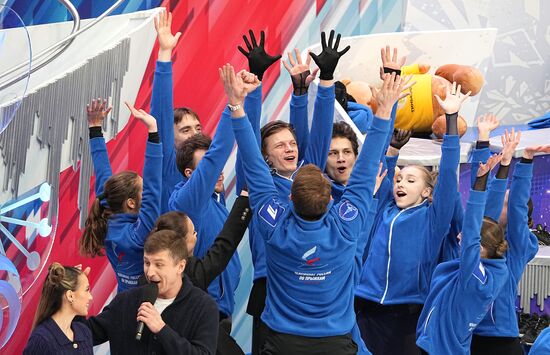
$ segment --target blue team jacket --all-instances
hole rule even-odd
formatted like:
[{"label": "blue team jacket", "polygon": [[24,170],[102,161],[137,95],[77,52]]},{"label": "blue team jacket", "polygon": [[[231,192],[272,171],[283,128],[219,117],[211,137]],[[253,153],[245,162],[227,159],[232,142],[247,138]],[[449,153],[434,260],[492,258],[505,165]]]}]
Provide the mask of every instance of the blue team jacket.
[{"label": "blue team jacket", "polygon": [[151,115],[156,118],[158,124],[159,134],[163,148],[162,182],[161,214],[169,211],[168,204],[169,199],[176,185],[181,182],[183,177],[177,168],[176,161],[176,156],[174,144],[173,93],[172,66],[172,62],[163,62],[157,61],[154,76],[151,103]]},{"label": "blue team jacket", "polygon": [[270,174],[255,143],[251,127],[246,119],[233,119],[233,127],[237,141],[243,152],[243,165],[249,187],[251,204],[255,209],[261,234],[266,244],[267,278],[268,283],[266,305],[261,319],[272,329],[283,333],[314,337],[350,334],[355,324],[355,315],[353,309],[353,288],[356,264],[355,259],[359,232],[367,223],[372,197],[373,185],[384,140],[389,128],[389,121],[376,119],[367,139],[374,148],[365,154],[360,155],[342,201],[337,204],[329,203],[328,210],[321,219],[314,221],[303,220],[295,213],[292,203],[281,201],[275,184],[269,178]]},{"label": "blue team jacket", "polygon": [[453,201],[456,194],[457,184],[456,170],[459,163],[459,136],[445,136],[442,148],[442,155],[439,175],[431,204],[427,200],[416,206],[404,209],[397,207],[393,199],[393,194],[388,190],[379,202],[379,214],[376,218],[376,223],[363,270],[362,279],[356,290],[357,296],[383,304],[406,304],[410,303],[423,304],[427,294],[430,278],[436,264],[443,237],[448,230],[453,211],[448,205],[448,201]]},{"label": "blue team jacket", "polygon": [[[287,202],[290,194],[290,189],[294,175],[303,164],[313,163],[324,170],[330,146],[335,97],[334,86],[328,87],[319,87],[315,101],[311,133],[309,133],[307,119],[307,95],[297,96],[293,95],[291,101],[290,122],[295,128],[297,139],[299,159],[303,158],[298,164],[298,170],[289,178],[285,177],[274,172],[271,175],[271,179],[275,184],[280,200]],[[249,225],[249,239],[254,269],[254,280],[259,278],[266,277],[265,248],[265,243],[259,234],[257,217],[253,217]],[[254,131],[254,138],[258,147],[260,143],[259,124],[261,101],[258,97],[261,93],[261,89],[256,89],[253,93],[249,94],[245,102],[247,116],[251,111],[254,116],[248,117]],[[238,181],[245,181],[245,177],[238,161],[237,166]],[[241,148],[238,156],[242,155]],[[249,99],[251,94],[255,94]],[[303,146],[306,141],[307,145]]]},{"label": "blue team jacket", "polygon": [[417,328],[417,345],[430,354],[470,354],[472,331],[483,318],[505,283],[509,275],[505,259],[480,259],[480,233],[487,194],[485,191],[477,191],[471,190],[465,214],[462,233],[462,246],[460,259],[442,263],[437,266],[432,277],[429,293],[420,316]]},{"label": "blue team jacket", "polygon": [[[145,240],[160,214],[161,186],[162,144],[147,142],[143,172],[143,190],[140,210],[138,214],[130,214],[122,213],[109,216],[107,233],[104,245],[107,256],[115,272],[118,285],[118,293],[137,286],[138,279],[143,273],[143,248]],[[90,140],[90,147],[96,180],[95,188],[97,196],[103,193],[104,184],[112,174],[104,138],[98,137]]]},{"label": "blue team jacket", "polygon": [[[533,170],[533,163],[517,163],[514,170],[512,182],[509,194],[507,215],[508,221],[506,229],[506,237],[509,248],[506,254],[506,262],[510,272],[503,289],[495,300],[490,310],[474,331],[476,335],[498,337],[519,337],[519,331],[515,307],[517,292],[517,286],[526,265],[536,254],[538,250],[538,239],[530,231],[528,225],[528,209],[527,204],[530,195]],[[486,208],[485,215],[497,220],[500,215],[501,209],[495,209],[488,212]],[[503,200],[507,185],[503,184],[499,189]],[[494,179],[494,183],[500,179]]]},{"label": "blue team jacket", "polygon": [[548,327],[540,333],[535,342],[531,348],[529,352],[529,355],[546,355],[550,354],[550,327]]},{"label": "blue team jacket", "polygon": [[[196,257],[203,257],[208,249],[212,244],[225,223],[228,213],[223,196],[213,193],[216,183],[233,147],[234,141],[229,110],[225,109],[221,117],[214,137],[211,146],[201,160],[189,179],[185,178],[177,184],[169,200],[169,209],[185,212],[193,221],[198,237],[194,252]],[[209,294],[217,301],[220,311],[227,315],[231,315],[234,309],[234,293],[240,280],[241,266],[239,256],[235,253],[224,272],[217,278],[213,280],[208,289]]]}]

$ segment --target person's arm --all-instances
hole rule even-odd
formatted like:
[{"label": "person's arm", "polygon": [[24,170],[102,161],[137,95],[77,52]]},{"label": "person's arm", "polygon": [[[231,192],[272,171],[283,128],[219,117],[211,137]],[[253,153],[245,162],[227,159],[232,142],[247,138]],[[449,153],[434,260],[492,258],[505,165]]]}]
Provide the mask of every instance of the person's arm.
[{"label": "person's arm", "polygon": [[121,323],[120,309],[124,309],[123,304],[125,300],[123,298],[124,293],[115,296],[115,298],[106,306],[103,309],[97,316],[92,316],[82,321],[90,328],[92,335],[94,347],[110,340],[110,334],[117,334],[120,330],[124,328]]},{"label": "person's arm", "polygon": [[141,206],[139,210],[138,219],[135,223],[131,236],[132,240],[138,248],[143,248],[144,243],[146,238],[150,232],[160,214],[160,210],[162,186],[162,145],[158,136],[157,125],[156,119],[142,110],[137,110],[132,106],[126,103],[135,118],[141,121],[146,125],[149,132],[149,136],[146,147],[143,174],[143,190],[141,200]]},{"label": "person's arm", "polygon": [[186,267],[186,274],[191,277],[195,286],[200,288],[206,290],[212,281],[223,272],[231,259],[244,235],[250,221],[252,214],[247,196],[240,195],[236,200],[224,224],[223,228],[203,258],[194,258],[193,267],[189,262],[188,269],[193,274],[189,274]]},{"label": "person's arm", "polygon": [[490,133],[499,127],[499,122],[495,115],[491,114],[485,114],[477,118],[477,125],[478,137],[475,148],[472,152],[471,163],[471,187],[474,183],[477,175],[478,162],[485,163],[491,154],[490,152],[489,145]]},{"label": "person's arm", "polygon": [[[383,86],[380,92],[377,96],[378,105],[377,115],[368,131],[363,148],[356,162],[348,183],[341,199],[340,206],[349,203],[359,211],[363,220],[361,223],[366,222],[375,187],[375,183],[377,176],[376,171],[381,169],[379,161],[390,124],[390,116],[391,108],[396,101],[405,96],[402,92],[406,90],[407,82],[393,75],[386,75]],[[349,221],[345,226],[350,226]],[[352,208],[349,205],[347,209]],[[339,213],[342,218],[342,213]]]},{"label": "person's arm", "polygon": [[298,152],[299,152],[298,161],[303,159],[309,143],[308,106],[308,88],[310,83],[315,79],[318,69],[314,69],[313,74],[310,70],[311,56],[308,55],[305,63],[303,63],[299,49],[295,47],[295,60],[291,52],[288,52],[288,62],[283,61],[284,66],[291,78],[293,89],[290,104],[290,113],[289,122],[293,127],[297,138]]},{"label": "person's arm", "polygon": [[[219,311],[215,301],[209,301],[202,305],[198,320],[194,322],[197,326],[194,330],[193,335],[189,338],[182,337],[178,332],[168,325],[164,325],[160,331],[156,334],[158,341],[162,344],[163,348],[167,354],[180,355],[214,355],[216,351],[219,326]],[[187,315],[180,315],[184,317]]]},{"label": "person's arm", "polygon": [[489,158],[486,164],[480,163],[478,169],[476,181],[473,188],[470,192],[470,194],[464,214],[464,219],[461,237],[460,268],[460,280],[462,285],[465,285],[472,275],[482,283],[486,283],[486,274],[480,261],[481,239],[480,235],[487,194],[486,190],[488,177],[490,171],[500,160],[502,156],[494,155]]},{"label": "person's arm", "polygon": [[337,34],[334,44],[333,43],[335,33],[332,29],[327,43],[324,31],[321,35],[322,52],[318,55],[310,52],[310,55],[320,69],[320,80],[314,108],[312,124],[309,142],[304,157],[305,163],[312,163],[316,165],[324,172],[330,146],[332,133],[332,125],[334,117],[335,92],[333,75],[339,60],[350,48],[350,46],[345,47],[342,51],[338,51],[341,35]]},{"label": "person's arm", "polygon": [[528,225],[528,202],[531,192],[533,172],[533,162],[534,154],[537,150],[550,153],[550,145],[545,146],[531,147],[525,148],[522,159],[515,166],[508,199],[507,221],[508,221],[506,234],[509,248],[508,253],[510,256],[507,260],[512,274],[517,277],[522,273],[526,263],[534,257],[538,250],[538,239],[531,232]]},{"label": "person's arm", "polygon": [[508,179],[508,173],[512,158],[516,148],[520,141],[521,136],[521,132],[515,133],[514,129],[509,133],[507,129],[502,137],[501,137],[503,148],[501,152],[502,158],[499,168],[495,177],[491,182],[488,192],[487,202],[484,215],[496,221],[498,221],[502,211],[505,197]]},{"label": "person's arm", "polygon": [[214,138],[210,147],[199,163],[186,184],[180,190],[175,190],[170,198],[169,207],[171,210],[184,211],[193,219],[201,214],[206,206],[214,191],[215,185],[233,148],[234,136],[231,127],[230,112],[227,107],[222,113]]},{"label": "person's arm", "polygon": [[442,239],[448,230],[455,209],[449,207],[449,201],[454,202],[458,185],[457,169],[458,169],[460,157],[460,148],[457,124],[458,112],[463,102],[469,97],[469,93],[464,96],[460,91],[460,86],[453,82],[453,87],[447,91],[447,95],[444,101],[436,95],[440,105],[445,111],[447,122],[447,131],[442,144],[442,155],[440,160],[439,175],[433,193],[433,198],[430,207],[430,228],[432,238],[428,238],[426,248],[429,256],[434,255],[439,251]]},{"label": "person's arm", "polygon": [[105,183],[112,175],[112,171],[106,146],[102,131],[102,123],[104,119],[108,115],[112,108],[113,107],[106,108],[107,100],[96,99],[92,100],[91,104],[87,104],[87,119],[89,128],[90,146],[90,152],[94,170],[94,174],[96,178],[95,183],[95,189],[96,197],[103,193]]},{"label": "person's arm", "polygon": [[167,171],[167,163],[175,164],[174,158],[175,156],[174,139],[173,85],[171,56],[181,34],[180,31],[174,35],[171,32],[172,14],[163,11],[154,19],[155,27],[159,44],[159,48],[156,66],[154,74],[151,102],[151,116],[155,117],[158,123],[159,134],[163,147],[163,155],[165,158],[163,162],[163,171]]}]

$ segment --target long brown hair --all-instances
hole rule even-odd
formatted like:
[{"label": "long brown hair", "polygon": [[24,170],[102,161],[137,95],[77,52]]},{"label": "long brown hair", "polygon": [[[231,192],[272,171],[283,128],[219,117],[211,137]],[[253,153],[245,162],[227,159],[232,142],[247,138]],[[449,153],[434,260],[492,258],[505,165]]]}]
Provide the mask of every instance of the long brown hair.
[{"label": "long brown hair", "polygon": [[[138,181],[139,175],[132,171],[124,171],[111,176],[105,183],[103,195],[96,198],[92,205],[87,219],[85,223],[85,229],[83,234],[79,241],[79,250],[82,255],[94,257],[97,255],[102,256],[102,251],[107,232],[107,223],[109,216],[119,213],[123,213],[125,203],[128,198],[132,198],[136,200],[139,207],[141,198]],[[107,206],[102,205],[103,200],[107,202]]]},{"label": "long brown hair", "polygon": [[64,266],[54,261],[49,267],[47,276],[42,289],[42,293],[32,326],[33,329],[61,309],[63,298],[66,291],[76,291],[78,284],[78,278],[83,272],[79,269],[74,267]]}]

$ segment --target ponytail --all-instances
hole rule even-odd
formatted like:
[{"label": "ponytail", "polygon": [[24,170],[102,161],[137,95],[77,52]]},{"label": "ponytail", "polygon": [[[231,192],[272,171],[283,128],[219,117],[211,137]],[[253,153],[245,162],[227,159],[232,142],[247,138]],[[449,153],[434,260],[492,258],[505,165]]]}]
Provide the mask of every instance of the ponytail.
[{"label": "ponytail", "polygon": [[107,226],[106,209],[101,204],[100,198],[96,198],[93,203],[87,219],[85,223],[85,229],[83,234],[79,241],[79,250],[81,255],[94,257],[103,255],[102,251],[107,231]]},{"label": "ponytail", "polygon": [[65,267],[55,261],[50,266],[42,289],[42,293],[32,326],[32,330],[38,325],[61,309],[64,295],[66,291],[70,290],[75,291],[78,285],[78,277],[83,273],[80,269],[73,267]]},{"label": "ponytail", "polygon": [[502,227],[495,221],[488,217],[484,217],[482,226],[480,234],[481,236],[481,245],[486,249],[487,253],[487,258],[492,259],[498,258],[502,258],[505,254],[508,249],[508,244],[504,237],[504,233]]},{"label": "ponytail", "polygon": [[496,250],[495,254],[500,258],[502,258],[505,254],[508,249],[508,243],[505,239],[501,241],[497,247]]},{"label": "ponytail", "polygon": [[[92,205],[87,219],[85,223],[85,229],[83,234],[79,241],[79,250],[82,255],[93,257],[103,255],[103,249],[108,227],[108,218],[113,214],[120,213],[124,213],[124,209],[127,199],[131,198],[135,200],[138,206],[141,204],[140,185],[138,182],[139,176],[137,173],[130,171],[123,171],[112,176],[105,182],[104,189],[104,193],[96,198]],[[108,207],[102,205],[103,199],[107,203]]]}]

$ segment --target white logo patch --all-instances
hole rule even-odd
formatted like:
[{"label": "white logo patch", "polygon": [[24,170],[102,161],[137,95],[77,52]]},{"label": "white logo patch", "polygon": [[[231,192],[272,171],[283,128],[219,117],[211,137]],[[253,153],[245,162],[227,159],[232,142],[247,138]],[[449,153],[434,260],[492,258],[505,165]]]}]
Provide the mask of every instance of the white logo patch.
[{"label": "white logo patch", "polygon": [[276,226],[278,220],[285,210],[285,208],[276,202],[272,201],[262,206],[259,212],[259,216],[267,223],[272,227]]},{"label": "white logo patch", "polygon": [[341,219],[348,222],[353,220],[357,217],[359,212],[357,208],[350,202],[346,200],[339,206],[339,210],[338,213]]},{"label": "white logo patch", "polygon": [[487,277],[485,269],[482,263],[480,262],[478,266],[478,268],[474,269],[473,275],[483,284],[485,284],[487,280]]}]

